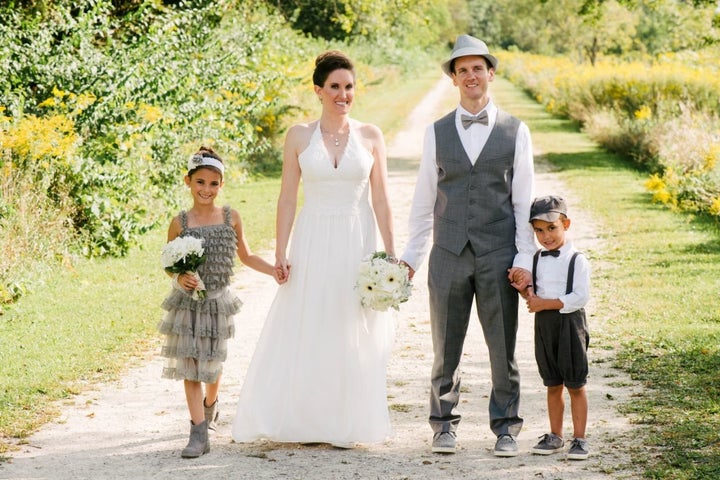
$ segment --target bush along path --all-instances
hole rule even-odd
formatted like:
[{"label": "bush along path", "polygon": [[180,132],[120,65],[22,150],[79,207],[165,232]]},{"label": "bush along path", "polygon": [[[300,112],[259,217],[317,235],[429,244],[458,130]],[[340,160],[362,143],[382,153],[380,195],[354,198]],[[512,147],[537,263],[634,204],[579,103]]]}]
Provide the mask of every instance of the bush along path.
[{"label": "bush along path", "polygon": [[[522,381],[521,414],[526,422],[518,441],[521,453],[515,458],[495,458],[491,452],[495,440],[488,427],[489,363],[479,324],[471,321],[462,364],[463,388],[460,410],[463,417],[458,433],[458,452],[453,455],[430,454],[431,431],[427,423],[429,376],[432,358],[426,282],[427,268],[423,266],[416,277],[413,296],[395,316],[398,334],[388,370],[388,397],[394,436],[384,443],[342,450],[325,445],[306,445],[263,442],[236,445],[229,436],[237,397],[257,339],[276,287],[271,279],[246,268],[239,268],[233,286],[245,303],[236,320],[238,333],[231,343],[220,396],[221,410],[218,430],[211,437],[212,452],[194,460],[181,459],[179,453],[186,443],[187,415],[181,383],[159,379],[163,361],[152,351],[146,364],[131,370],[118,382],[97,386],[64,403],[62,416],[21,443],[8,462],[0,465],[0,479],[174,479],[185,476],[197,479],[237,478],[260,479],[482,479],[509,475],[517,479],[559,478],[594,479],[639,477],[630,465],[629,446],[635,441],[633,424],[616,409],[641,390],[623,374],[610,366],[610,352],[591,339],[591,369],[588,387],[590,406],[588,433],[592,455],[586,462],[568,461],[563,455],[535,456],[529,451],[548,427],[544,388],[537,373],[533,350],[532,317],[522,306],[517,351]],[[425,126],[453,107],[457,93],[445,76],[425,97],[410,116],[405,129],[388,142],[390,177],[398,250],[403,250],[407,236],[407,222]],[[577,196],[562,183],[549,165],[538,157],[537,194],[561,194],[567,199],[572,220],[571,239],[593,260],[606,248],[597,233],[603,227],[584,210]],[[507,83],[498,80],[491,89],[499,105],[522,118],[526,114],[539,123],[542,116],[532,102]],[[587,307],[593,338],[603,337],[606,326],[602,313],[595,311],[596,301]],[[566,436],[572,435],[568,406],[565,419]],[[598,297],[603,286],[595,282],[593,294]],[[534,136],[546,135],[541,129]]]}]

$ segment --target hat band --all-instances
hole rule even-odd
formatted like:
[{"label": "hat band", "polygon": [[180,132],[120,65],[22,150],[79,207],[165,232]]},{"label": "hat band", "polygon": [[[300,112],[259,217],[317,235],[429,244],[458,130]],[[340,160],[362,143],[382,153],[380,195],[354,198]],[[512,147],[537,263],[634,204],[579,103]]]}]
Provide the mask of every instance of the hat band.
[{"label": "hat band", "polygon": [[224,173],[224,164],[220,161],[214,158],[209,156],[205,156],[201,154],[193,154],[188,161],[188,172],[203,166],[210,166],[218,169],[222,175]]}]

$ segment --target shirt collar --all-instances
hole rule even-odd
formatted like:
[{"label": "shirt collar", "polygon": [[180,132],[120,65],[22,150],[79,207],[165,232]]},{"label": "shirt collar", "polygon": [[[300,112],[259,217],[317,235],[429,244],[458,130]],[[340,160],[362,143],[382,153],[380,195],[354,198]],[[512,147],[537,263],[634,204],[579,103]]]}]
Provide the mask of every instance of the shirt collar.
[{"label": "shirt collar", "polygon": [[[488,103],[483,110],[487,110],[489,120],[491,125],[493,123],[497,113],[497,106],[493,102],[491,98]],[[475,114],[470,113],[459,104],[458,105],[456,111],[456,119],[460,120],[459,119],[461,114],[470,115],[476,115],[480,113],[479,111]]]}]

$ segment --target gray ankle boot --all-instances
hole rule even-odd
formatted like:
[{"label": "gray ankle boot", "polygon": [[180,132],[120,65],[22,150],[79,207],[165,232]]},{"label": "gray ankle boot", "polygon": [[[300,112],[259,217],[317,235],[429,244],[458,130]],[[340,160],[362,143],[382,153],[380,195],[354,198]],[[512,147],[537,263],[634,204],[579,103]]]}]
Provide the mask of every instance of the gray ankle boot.
[{"label": "gray ankle boot", "polygon": [[182,458],[196,458],[210,451],[210,446],[208,436],[208,422],[204,421],[198,425],[194,425],[191,420],[191,428],[189,442],[185,448],[181,453]]},{"label": "gray ankle boot", "polygon": [[203,401],[204,413],[204,417],[208,424],[208,429],[215,431],[217,427],[217,421],[219,417],[219,396],[214,403],[210,407],[206,406],[205,399]]}]

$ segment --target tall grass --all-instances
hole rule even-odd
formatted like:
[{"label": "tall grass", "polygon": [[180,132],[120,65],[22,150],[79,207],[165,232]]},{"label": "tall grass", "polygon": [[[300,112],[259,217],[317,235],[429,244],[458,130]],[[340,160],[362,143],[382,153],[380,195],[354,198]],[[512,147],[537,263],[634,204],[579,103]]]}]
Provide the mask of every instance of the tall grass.
[{"label": "tall grass", "polygon": [[[511,80],[526,89],[551,113],[570,118],[579,123],[592,139],[609,150],[629,158],[652,175],[646,186],[656,194],[651,198],[674,209],[707,215],[720,224],[720,94],[720,79],[717,62],[709,60],[710,55],[698,55],[693,52],[642,62],[618,62],[605,60],[593,66],[575,63],[568,59],[509,52],[501,54],[501,60]],[[717,56],[718,48],[711,51]]]},{"label": "tall grass", "polygon": [[63,202],[50,201],[46,194],[28,187],[33,184],[33,179],[24,172],[5,168],[0,171],[0,190],[2,198],[14,198],[13,206],[0,204],[0,231],[3,235],[3,240],[0,244],[0,315],[2,311],[2,304],[13,302],[26,292],[28,283],[38,283],[48,272],[50,265],[67,264],[72,258],[72,249],[77,243],[77,237],[71,226],[71,209]]}]

